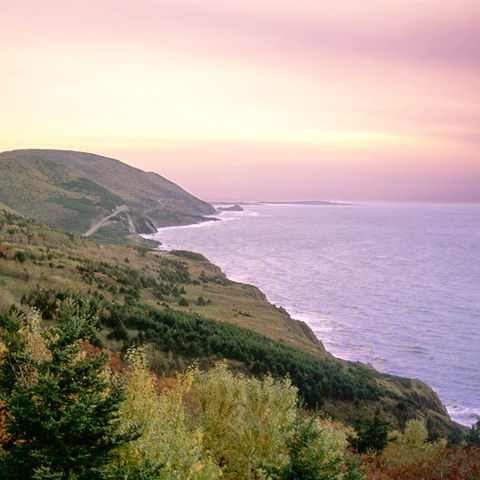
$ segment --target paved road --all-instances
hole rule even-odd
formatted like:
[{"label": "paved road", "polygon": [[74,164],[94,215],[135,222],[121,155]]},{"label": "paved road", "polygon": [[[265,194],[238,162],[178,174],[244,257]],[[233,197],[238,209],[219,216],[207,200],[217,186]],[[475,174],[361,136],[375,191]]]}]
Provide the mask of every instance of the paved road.
[{"label": "paved road", "polygon": [[112,218],[124,211],[128,210],[129,207],[127,205],[124,205],[117,207],[113,213],[101,219],[97,222],[86,232],[84,234],[85,237],[88,237],[95,233],[95,232]]}]

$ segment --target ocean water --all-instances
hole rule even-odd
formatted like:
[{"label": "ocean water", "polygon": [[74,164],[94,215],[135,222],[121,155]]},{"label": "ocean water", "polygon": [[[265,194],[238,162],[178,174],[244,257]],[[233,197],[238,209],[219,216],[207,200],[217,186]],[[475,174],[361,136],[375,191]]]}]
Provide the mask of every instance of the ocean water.
[{"label": "ocean water", "polygon": [[294,317],[306,321],[329,351],[342,358],[367,362],[383,372],[421,379],[434,388],[456,422],[470,425],[480,416],[480,205],[375,204],[333,206],[265,205],[246,206],[244,212],[228,212],[218,216],[223,220],[192,227],[177,227],[162,229],[154,236],[167,248],[186,249],[201,252],[226,272],[231,279],[257,285],[273,303],[285,307]]}]

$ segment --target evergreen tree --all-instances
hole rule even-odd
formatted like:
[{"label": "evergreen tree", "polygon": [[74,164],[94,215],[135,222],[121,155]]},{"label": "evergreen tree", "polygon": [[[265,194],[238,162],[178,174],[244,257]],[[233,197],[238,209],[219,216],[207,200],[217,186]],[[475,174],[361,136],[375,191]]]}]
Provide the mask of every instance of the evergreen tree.
[{"label": "evergreen tree", "polygon": [[0,392],[13,419],[9,427],[11,440],[5,448],[6,453],[0,456],[0,477],[12,480],[42,479],[57,480],[97,480],[102,478],[101,467],[111,460],[115,448],[133,438],[132,431],[119,435],[118,409],[123,397],[123,390],[110,383],[107,354],[89,355],[82,348],[82,342],[94,336],[96,319],[90,316],[77,304],[69,304],[61,316],[59,327],[51,329],[47,334],[41,332],[38,319],[14,313],[1,319],[4,332],[3,341],[6,347],[0,367]]},{"label": "evergreen tree", "polygon": [[479,420],[474,424],[472,425],[467,435],[466,439],[469,446],[480,446],[480,420]]},{"label": "evergreen tree", "polygon": [[265,467],[270,479],[277,480],[360,480],[364,478],[358,468],[348,457],[346,431],[334,429],[332,423],[320,421],[315,415],[307,419],[299,412],[295,421],[292,433],[288,438],[287,442],[288,462],[279,467]]},{"label": "evergreen tree", "polygon": [[363,453],[369,450],[372,450],[378,453],[382,451],[387,446],[388,440],[388,423],[381,418],[380,410],[377,407],[373,419],[366,421],[358,427],[358,437],[356,440],[356,445],[358,453]]}]

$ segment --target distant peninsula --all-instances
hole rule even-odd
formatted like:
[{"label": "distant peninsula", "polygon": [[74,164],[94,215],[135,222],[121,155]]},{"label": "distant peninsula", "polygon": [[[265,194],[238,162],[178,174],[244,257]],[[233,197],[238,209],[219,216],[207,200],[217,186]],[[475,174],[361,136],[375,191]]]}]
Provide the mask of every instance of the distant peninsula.
[{"label": "distant peninsula", "polygon": [[292,205],[290,204],[299,205],[326,205],[324,206],[330,205],[334,206],[343,205],[352,205],[348,203],[338,202],[325,201],[315,200],[309,200],[307,201],[277,201],[259,202],[262,204],[285,205]]},{"label": "distant peninsula", "polygon": [[233,207],[226,208],[224,207],[217,207],[218,210],[234,210],[234,206],[236,211],[238,207],[244,206],[261,205],[307,205],[330,206],[339,206],[352,205],[354,204],[343,202],[338,202],[319,200],[303,200],[299,201],[249,201],[227,202],[209,202],[213,205],[231,205],[234,203]]}]

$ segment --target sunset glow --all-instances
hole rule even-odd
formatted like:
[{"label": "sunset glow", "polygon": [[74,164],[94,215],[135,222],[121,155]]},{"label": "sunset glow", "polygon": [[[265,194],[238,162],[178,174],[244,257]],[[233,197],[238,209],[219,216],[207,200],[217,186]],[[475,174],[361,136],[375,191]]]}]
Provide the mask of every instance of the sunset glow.
[{"label": "sunset glow", "polygon": [[1,100],[0,149],[33,148],[57,148],[87,151],[117,158],[135,166],[158,172],[207,200],[233,199],[285,200],[318,199],[435,201],[480,201],[480,3],[476,0],[425,0],[421,1],[351,0],[336,3],[314,0],[283,2],[268,0],[114,0],[78,1],[50,0],[1,0],[0,59]]}]

